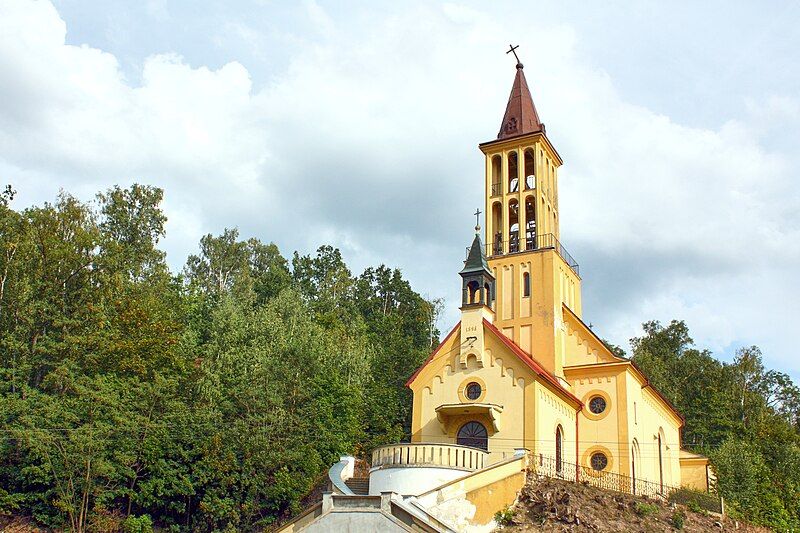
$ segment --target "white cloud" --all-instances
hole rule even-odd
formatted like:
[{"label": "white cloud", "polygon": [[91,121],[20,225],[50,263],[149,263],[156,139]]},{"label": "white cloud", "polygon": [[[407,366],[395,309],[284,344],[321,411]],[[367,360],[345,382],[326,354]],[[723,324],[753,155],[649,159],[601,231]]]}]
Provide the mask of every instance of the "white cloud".
[{"label": "white cloud", "polygon": [[[747,115],[735,114],[717,130],[689,127],[621,97],[610,76],[579,53],[580,37],[573,28],[534,17],[498,15],[451,3],[439,8],[415,5],[389,15],[362,13],[349,26],[311,1],[304,8],[317,33],[296,37],[303,47],[287,47],[288,67],[263,87],[253,87],[248,69],[235,61],[216,69],[192,67],[168,50],[144,60],[139,86],[125,79],[116,57],[93,47],[65,45],[66,26],[50,3],[0,0],[0,170],[16,184],[22,205],[51,199],[60,185],[85,197],[114,183],[147,182],[166,188],[169,260],[178,267],[202,234],[238,224],[244,234],[276,241],[286,253],[297,248],[305,252],[327,241],[342,247],[354,270],[382,261],[403,268],[419,292],[450,297],[450,320],[456,316],[459,260],[470,239],[471,213],[482,201],[483,161],[475,145],[495,136],[513,76],[513,60],[502,57],[508,35],[526,35],[525,72],[550,136],[565,160],[560,183],[562,239],[583,265],[586,316],[616,343],[624,343],[645,319],[687,318],[697,341],[721,351],[738,342],[759,343],[775,365],[798,372],[790,334],[776,316],[797,316],[800,206],[791,182],[799,163],[784,151],[766,148],[759,133],[769,129],[764,116],[779,116],[786,128],[798,127],[797,101],[781,96],[749,103]],[[222,23],[222,33],[237,30]],[[257,42],[257,34],[239,36]]]}]

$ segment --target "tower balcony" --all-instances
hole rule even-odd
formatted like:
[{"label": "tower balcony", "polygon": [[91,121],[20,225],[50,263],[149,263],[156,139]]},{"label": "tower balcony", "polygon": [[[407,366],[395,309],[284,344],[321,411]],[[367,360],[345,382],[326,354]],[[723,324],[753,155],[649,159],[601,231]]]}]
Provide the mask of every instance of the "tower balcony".
[{"label": "tower balcony", "polygon": [[560,242],[552,233],[536,235],[529,233],[522,240],[518,231],[511,231],[507,240],[503,240],[501,234],[496,234],[493,239],[486,243],[486,256],[490,258],[532,251],[549,250],[555,250],[568,266],[579,276],[579,265],[577,262]]}]

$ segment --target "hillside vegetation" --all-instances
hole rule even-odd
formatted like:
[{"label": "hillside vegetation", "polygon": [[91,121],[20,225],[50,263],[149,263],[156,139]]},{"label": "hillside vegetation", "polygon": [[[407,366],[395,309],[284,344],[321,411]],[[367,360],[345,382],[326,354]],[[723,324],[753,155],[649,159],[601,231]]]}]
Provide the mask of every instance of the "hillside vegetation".
[{"label": "hillside vegetation", "polygon": [[624,532],[637,533],[670,532],[681,530],[691,533],[716,532],[737,530],[743,533],[766,533],[768,529],[747,524],[730,518],[713,515],[696,508],[692,509],[682,505],[672,505],[668,503],[599,489],[587,485],[552,479],[537,479],[535,475],[529,475],[528,481],[521,491],[517,504],[497,516],[502,524],[498,529],[507,532],[576,532],[615,533]]},{"label": "hillside vegetation", "polygon": [[[0,196],[0,515],[30,518],[45,527],[77,531],[149,531],[153,526],[169,531],[254,531],[298,511],[302,500],[341,453],[361,454],[375,446],[407,437],[411,398],[403,383],[437,342],[436,320],[441,303],[420,297],[398,271],[381,265],[353,275],[336,249],[322,245],[315,254],[283,257],[275,245],[240,237],[235,229],[203,237],[181,272],[171,272],[159,247],[166,221],[160,206],[162,190],[137,185],[127,189],[113,188],[86,204],[63,192],[53,203],[14,211],[10,189]],[[800,463],[797,389],[785,375],[763,369],[756,348],[744,350],[735,363],[725,366],[693,346],[683,323],[645,325],[645,337],[633,340],[633,357],[687,416],[686,440],[713,458],[720,474],[720,488],[734,512],[780,528],[797,527],[800,504]]]}]

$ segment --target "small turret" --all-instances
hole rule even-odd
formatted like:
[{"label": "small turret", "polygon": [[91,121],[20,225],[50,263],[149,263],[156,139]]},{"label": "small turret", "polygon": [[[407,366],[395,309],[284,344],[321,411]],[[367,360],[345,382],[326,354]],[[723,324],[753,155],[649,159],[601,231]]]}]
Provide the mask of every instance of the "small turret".
[{"label": "small turret", "polygon": [[476,226],[476,233],[463,268],[460,273],[462,280],[461,337],[460,356],[459,361],[463,368],[467,367],[469,358],[473,356],[480,367],[484,366],[484,319],[490,323],[494,322],[495,277],[489,268],[483,245],[479,235],[481,226]]},{"label": "small turret", "polygon": [[488,265],[479,233],[476,233],[463,268],[460,273],[462,280],[462,309],[466,307],[483,306],[492,308],[495,295],[494,287],[495,279]]}]

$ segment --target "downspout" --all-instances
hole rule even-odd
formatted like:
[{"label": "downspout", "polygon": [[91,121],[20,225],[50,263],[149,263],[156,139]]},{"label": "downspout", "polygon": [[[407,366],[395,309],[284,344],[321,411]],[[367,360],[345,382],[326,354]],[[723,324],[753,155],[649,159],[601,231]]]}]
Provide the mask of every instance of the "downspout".
[{"label": "downspout", "polygon": [[579,420],[580,408],[576,413],[576,419],[575,426],[576,434],[575,438],[576,442],[575,458],[576,470],[576,483],[579,483],[580,479],[579,478],[579,467],[580,469],[579,460]]}]

